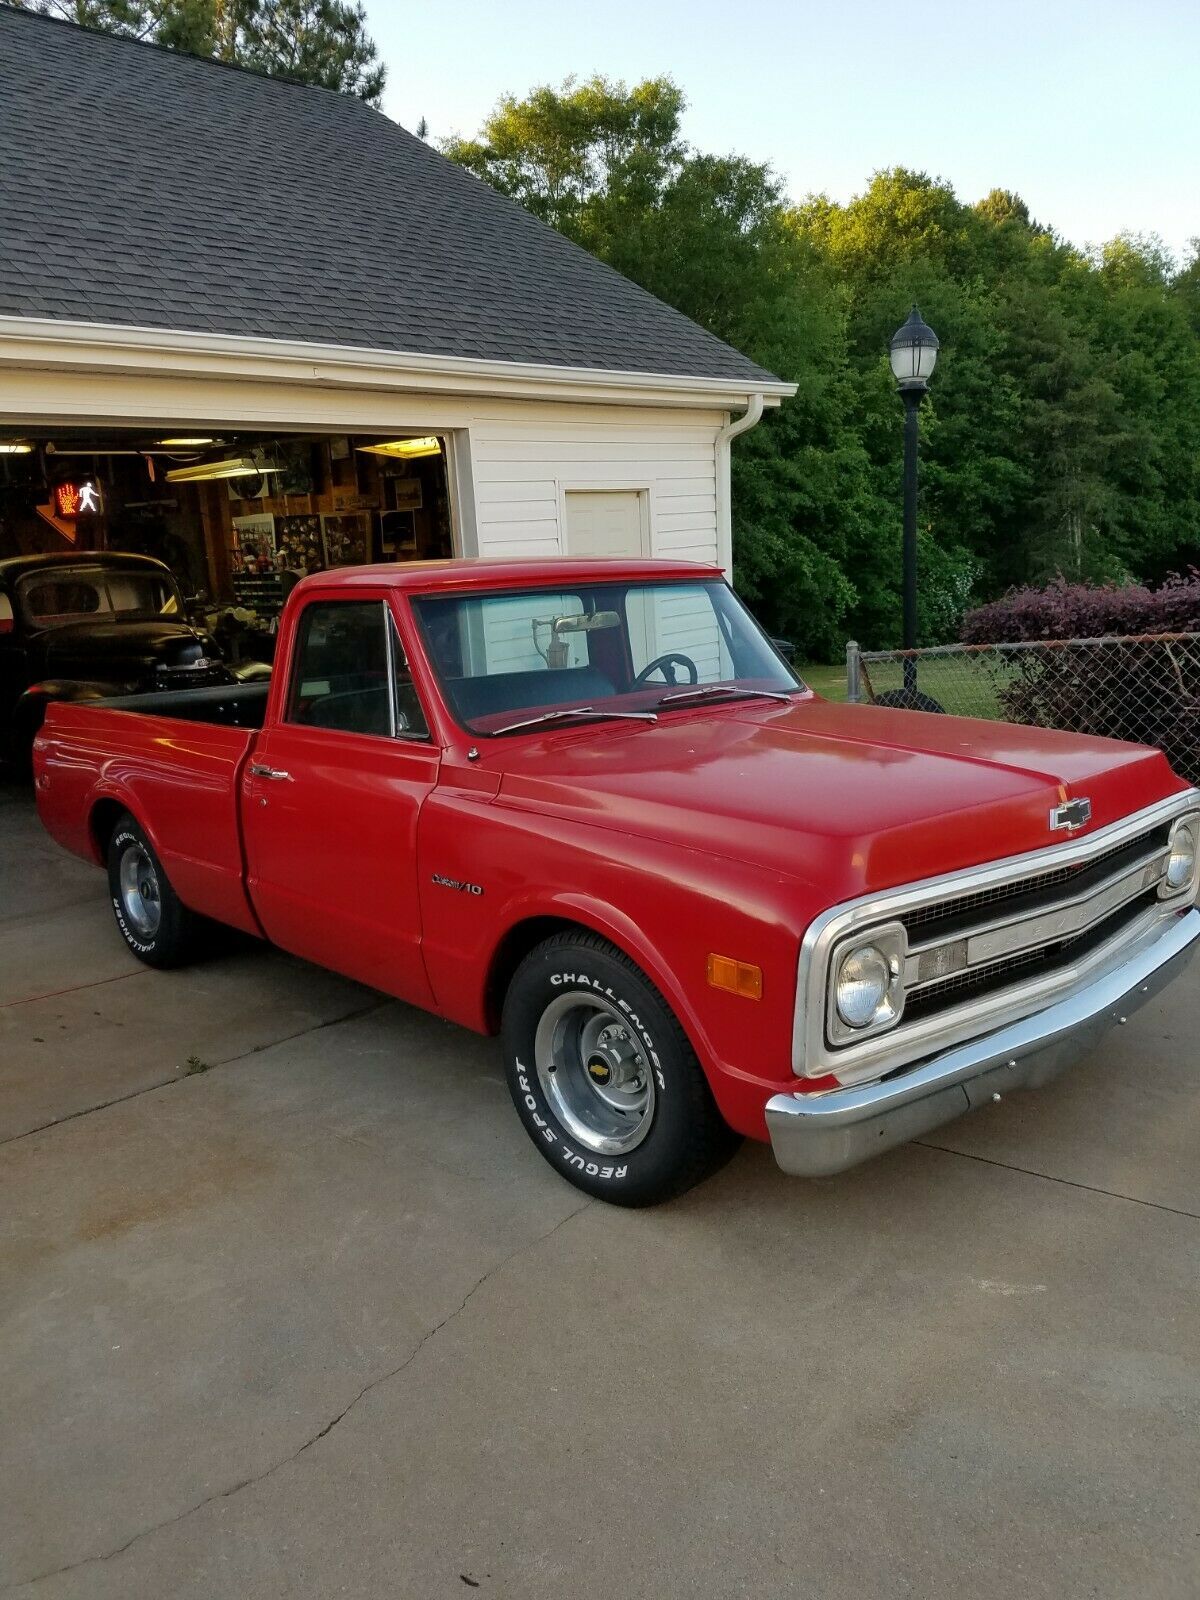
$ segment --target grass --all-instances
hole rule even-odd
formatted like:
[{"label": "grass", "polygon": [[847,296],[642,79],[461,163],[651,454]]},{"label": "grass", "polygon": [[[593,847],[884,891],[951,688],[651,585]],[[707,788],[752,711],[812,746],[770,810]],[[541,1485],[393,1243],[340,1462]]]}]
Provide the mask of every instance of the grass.
[{"label": "grass", "polygon": [[[918,690],[936,700],[949,714],[992,720],[1004,720],[998,696],[1006,669],[998,664],[993,655],[971,655],[919,661],[917,683]],[[844,702],[846,698],[845,663],[830,664],[806,663],[798,669],[803,680],[818,693],[830,700]],[[864,664],[875,696],[903,687],[903,665],[898,659]],[[869,699],[864,681],[862,698]]]},{"label": "grass", "polygon": [[830,700],[844,701],[846,697],[846,676],[844,663],[829,665],[814,663],[805,663],[797,668],[800,676],[805,683],[819,694]]}]

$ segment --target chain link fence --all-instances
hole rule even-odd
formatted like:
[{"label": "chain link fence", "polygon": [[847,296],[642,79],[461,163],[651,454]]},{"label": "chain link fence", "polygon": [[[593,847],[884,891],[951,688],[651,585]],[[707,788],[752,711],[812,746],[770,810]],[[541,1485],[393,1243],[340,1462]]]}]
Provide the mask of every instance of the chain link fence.
[{"label": "chain link fence", "polygon": [[847,699],[1086,733],[1158,746],[1182,778],[1200,785],[1200,632],[1126,637],[988,645],[958,645],[913,651],[861,652],[853,642],[847,646]]}]

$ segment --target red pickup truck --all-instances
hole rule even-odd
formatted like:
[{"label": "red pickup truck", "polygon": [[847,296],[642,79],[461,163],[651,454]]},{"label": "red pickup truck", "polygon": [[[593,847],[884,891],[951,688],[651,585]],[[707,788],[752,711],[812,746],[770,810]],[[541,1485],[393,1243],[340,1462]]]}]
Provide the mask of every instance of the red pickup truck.
[{"label": "red pickup truck", "polygon": [[204,921],[228,924],[477,1031],[501,1034],[511,1097],[535,1145],[557,1171],[589,1193],[634,1206],[676,1195],[717,1168],[741,1135],[770,1140],[786,1172],[832,1174],[1016,1088],[1044,1083],[1177,973],[1195,948],[1200,799],[1152,749],[1023,727],[822,701],[795,676],[715,570],[681,562],[555,561],[433,563],[325,572],[300,582],[285,607],[272,683],[51,706],[34,754],[38,806],[47,829],[68,849],[106,866],[117,925],[135,955],[155,966],[182,961]]}]

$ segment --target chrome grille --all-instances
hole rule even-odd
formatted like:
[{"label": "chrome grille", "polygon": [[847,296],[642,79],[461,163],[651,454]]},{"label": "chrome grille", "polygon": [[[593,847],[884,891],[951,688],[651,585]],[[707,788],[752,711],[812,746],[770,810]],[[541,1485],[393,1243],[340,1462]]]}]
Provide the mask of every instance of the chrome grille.
[{"label": "chrome grille", "polygon": [[978,913],[995,909],[999,914],[1015,916],[1041,902],[1051,903],[1058,898],[1054,891],[1066,888],[1075,893],[1093,880],[1098,883],[1116,872],[1165,848],[1171,827],[1167,823],[1115,846],[1090,859],[1014,880],[960,897],[948,897],[905,913],[901,918],[912,944],[928,944],[948,935],[957,923],[979,922]]},{"label": "chrome grille", "polygon": [[230,684],[231,678],[226,666],[219,662],[211,662],[203,667],[192,667],[184,665],[178,667],[160,666],[156,674],[156,683],[164,689],[185,688],[202,688]]},{"label": "chrome grille", "polygon": [[912,1021],[985,994],[990,994],[1019,981],[1053,971],[1100,947],[1119,932],[1121,928],[1136,920],[1157,898],[1156,890],[1148,890],[1099,922],[1071,937],[1033,948],[933,981],[915,992],[906,1001],[905,1018]]},{"label": "chrome grille", "polygon": [[[1172,834],[1182,820],[1200,820],[1200,793],[1193,789],[1161,801],[1086,838],[1062,840],[1028,856],[1005,859],[863,897],[832,909],[813,924],[802,944],[793,1043],[793,1069],[804,1077],[833,1072],[845,1085],[873,1080],[1038,1010],[1156,936],[1195,898],[1196,881],[1169,892],[1164,881]],[[898,1006],[857,1033],[846,1028],[836,1011],[835,976],[843,956],[858,944],[870,942],[874,930],[899,953]]]},{"label": "chrome grille", "polygon": [[[1165,823],[1087,859],[1013,880],[988,891],[940,900],[901,917],[908,937],[910,957],[904,1013],[901,1026],[1065,966],[1112,938],[1158,899],[1158,887],[1171,826]],[[935,968],[929,977],[921,977],[927,961]],[[937,956],[947,958],[939,971]]]}]

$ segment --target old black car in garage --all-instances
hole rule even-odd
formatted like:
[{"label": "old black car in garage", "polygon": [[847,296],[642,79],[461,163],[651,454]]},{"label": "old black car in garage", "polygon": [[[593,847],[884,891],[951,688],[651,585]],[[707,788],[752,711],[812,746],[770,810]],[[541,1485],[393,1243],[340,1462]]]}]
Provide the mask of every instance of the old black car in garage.
[{"label": "old black car in garage", "polygon": [[169,568],[157,560],[133,554],[81,552],[23,556],[0,560],[0,752],[19,766],[27,765],[32,744],[50,699],[79,700],[186,687],[210,687],[235,681],[210,636],[187,621],[183,599]]}]

